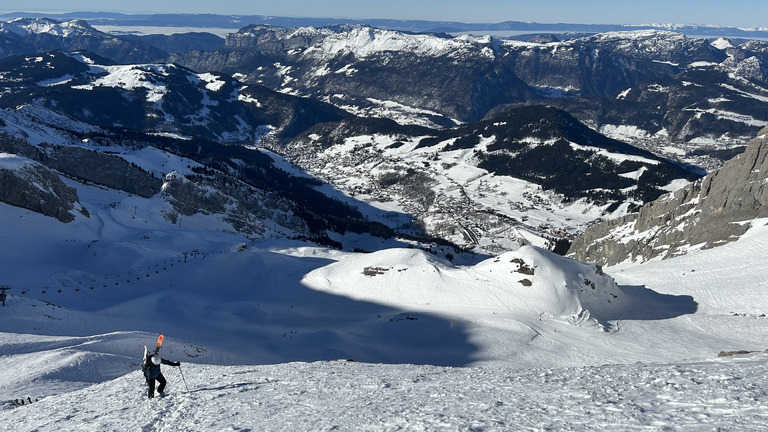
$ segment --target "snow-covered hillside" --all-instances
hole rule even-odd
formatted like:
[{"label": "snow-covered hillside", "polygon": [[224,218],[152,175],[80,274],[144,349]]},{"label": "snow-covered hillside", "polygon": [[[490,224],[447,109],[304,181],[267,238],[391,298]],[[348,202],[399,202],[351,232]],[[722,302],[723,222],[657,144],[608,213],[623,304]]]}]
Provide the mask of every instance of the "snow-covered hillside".
[{"label": "snow-covered hillside", "polygon": [[[566,430],[681,427],[758,429],[765,419],[759,407],[766,402],[762,353],[718,359],[719,351],[763,351],[767,328],[768,301],[760,294],[768,285],[760,270],[768,249],[768,228],[763,220],[738,242],[660,262],[603,270],[530,247],[459,267],[412,248],[390,249],[368,254],[341,252],[284,240],[253,244],[236,235],[200,230],[194,224],[158,231],[144,215],[127,211],[66,224],[2,204],[2,275],[11,289],[5,307],[0,307],[0,353],[9,367],[0,373],[1,421],[17,430],[167,428],[198,430],[237,428],[292,430],[424,428],[430,430],[481,427],[491,430],[528,427]],[[144,343],[150,344],[158,333],[166,333],[163,356],[183,362],[180,370],[165,366],[172,393],[167,399],[146,401],[138,365]],[[360,245],[373,250],[373,239],[357,238]]]}]

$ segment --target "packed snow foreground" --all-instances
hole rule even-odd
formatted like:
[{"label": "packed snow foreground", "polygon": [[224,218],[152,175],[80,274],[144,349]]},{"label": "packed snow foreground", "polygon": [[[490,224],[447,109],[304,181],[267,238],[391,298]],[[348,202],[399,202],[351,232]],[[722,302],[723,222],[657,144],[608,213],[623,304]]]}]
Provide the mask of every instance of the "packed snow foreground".
[{"label": "packed snow foreground", "polygon": [[[64,227],[53,219],[2,204],[2,274],[11,287],[4,307],[0,306],[1,403],[0,424],[9,430],[612,430],[761,430],[768,421],[764,344],[768,331],[768,301],[762,293],[768,282],[761,269],[768,254],[768,220],[753,221],[753,228],[737,242],[667,260],[602,269],[531,247],[458,265],[417,249],[391,248],[368,254],[337,251],[280,239],[247,246],[237,235],[183,228],[160,231],[148,219],[121,217],[114,208]],[[148,400],[140,365],[144,344],[153,343],[159,333],[166,334],[161,356],[181,363],[181,368],[164,367],[169,396]],[[740,350],[753,352],[718,358],[718,352]]]}]

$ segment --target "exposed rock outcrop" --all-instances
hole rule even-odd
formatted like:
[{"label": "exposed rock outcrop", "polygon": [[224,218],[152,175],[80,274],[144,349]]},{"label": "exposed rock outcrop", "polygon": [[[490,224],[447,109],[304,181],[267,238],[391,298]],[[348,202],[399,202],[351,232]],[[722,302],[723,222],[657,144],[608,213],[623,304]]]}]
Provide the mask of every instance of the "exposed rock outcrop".
[{"label": "exposed rock outcrop", "polygon": [[744,153],[726,163],[723,167],[700,180],[644,206],[636,213],[591,227],[571,245],[568,255],[580,260],[597,262],[606,265],[611,265],[626,261],[645,261],[655,258],[667,258],[686,253],[689,249],[711,248],[737,239],[747,230],[754,219],[768,217],[768,128],[765,128],[752,140]]},{"label": "exposed rock outcrop", "polygon": [[45,161],[48,166],[74,178],[98,184],[148,198],[160,192],[162,185],[161,179],[120,157],[86,149],[81,147],[73,146],[51,146],[47,151],[48,156]]},{"label": "exposed rock outcrop", "polygon": [[75,217],[71,212],[75,207],[78,199],[75,189],[64,184],[57,174],[41,164],[20,156],[0,153],[0,201],[52,217],[64,223],[73,221]]},{"label": "exposed rock outcrop", "polygon": [[97,184],[144,197],[150,197],[160,192],[162,185],[161,179],[118,156],[91,150],[73,145],[69,146],[47,145],[36,147],[20,139],[2,133],[0,137],[0,151],[22,156],[33,160],[74,179]]}]

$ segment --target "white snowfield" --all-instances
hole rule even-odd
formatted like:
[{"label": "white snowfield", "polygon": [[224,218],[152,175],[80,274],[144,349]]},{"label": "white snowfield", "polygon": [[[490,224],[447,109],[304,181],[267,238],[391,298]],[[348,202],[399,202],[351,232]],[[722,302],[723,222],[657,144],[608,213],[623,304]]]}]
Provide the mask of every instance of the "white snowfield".
[{"label": "white snowfield", "polygon": [[321,362],[258,366],[181,365],[181,370],[164,366],[169,383],[167,398],[145,399],[141,371],[64,395],[51,397],[12,409],[0,410],[3,428],[10,431],[55,430],[80,431],[251,431],[460,431],[469,430],[498,431],[604,431],[721,430],[762,431],[767,423],[765,356],[754,359],[731,359],[715,362],[550,369],[442,368],[431,366],[370,364],[350,362]]},{"label": "white snowfield", "polygon": [[[764,348],[768,329],[767,279],[762,270],[768,251],[768,220],[753,221],[754,227],[738,242],[665,261],[605,269],[563,258],[532,247],[458,266],[415,249],[387,249],[368,254],[333,251],[284,240],[263,242],[244,248],[241,237],[194,227],[163,226],[160,218],[121,203],[115,193],[79,185],[79,194],[92,210],[100,202],[103,208],[68,225],[19,209],[0,204],[2,275],[11,287],[5,307],[0,306],[0,352],[5,366],[0,371],[0,425],[14,431],[220,430],[764,430],[768,420]],[[151,345],[159,332],[167,335],[161,352],[166,359],[183,362],[181,369],[164,366],[170,396],[148,400],[139,367],[143,343]],[[719,351],[754,351],[720,359]],[[184,258],[181,251],[199,251]]]}]

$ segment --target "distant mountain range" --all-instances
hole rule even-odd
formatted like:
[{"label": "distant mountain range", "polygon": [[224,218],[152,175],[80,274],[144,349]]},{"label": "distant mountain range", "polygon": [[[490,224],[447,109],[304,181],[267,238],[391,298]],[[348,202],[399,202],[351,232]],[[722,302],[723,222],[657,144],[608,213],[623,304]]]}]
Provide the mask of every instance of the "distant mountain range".
[{"label": "distant mountain range", "polygon": [[485,32],[587,34],[621,31],[628,31],[652,29],[673,31],[693,36],[743,38],[747,39],[768,38],[768,27],[752,28],[742,28],[722,26],[667,24],[655,23],[644,25],[557,23],[544,23],[513,21],[507,21],[495,23],[468,23],[449,21],[370,19],[300,18],[257,15],[176,14],[129,14],[98,12],[79,12],[52,14],[15,12],[0,15],[0,19],[7,20],[20,17],[47,17],[62,20],[84,19],[95,26],[160,27],[183,27],[239,29],[248,25],[269,25],[283,27],[322,27],[331,25],[348,24],[370,26],[385,29],[418,32],[469,33],[480,33]]},{"label": "distant mountain range", "polygon": [[[597,220],[620,217],[708,172],[745,148],[747,141],[768,124],[768,42],[694,39],[675,32],[654,30],[603,33],[560,40],[555,34],[518,40],[399,31],[356,25],[291,28],[250,24],[220,40],[200,33],[127,37],[101,32],[84,20],[63,21],[29,17],[0,22],[0,127],[11,135],[0,150],[26,158],[7,172],[7,180],[30,186],[1,199],[67,221],[93,207],[55,181],[55,174],[165,202],[164,219],[176,225],[182,216],[207,215],[228,223],[227,229],[258,239],[278,234],[311,237],[339,247],[339,234],[354,232],[453,243],[484,253],[497,253],[531,243],[551,246],[560,239],[575,237]],[[185,158],[195,163],[176,173],[145,158],[152,148],[171,159]],[[51,190],[60,190],[63,202],[50,199]]]},{"label": "distant mountain range", "polygon": [[172,55],[168,60],[198,71],[217,70],[238,76],[245,82],[256,83],[281,92],[323,100],[360,115],[389,117],[398,121],[439,128],[489,118],[516,106],[534,104],[557,105],[594,129],[680,161],[714,169],[768,124],[768,42],[754,41],[737,44],[724,38],[711,42],[673,32],[653,30],[603,33],[560,41],[555,37],[517,41],[502,40],[492,37],[452,36],[394,31],[361,26],[339,26],[293,29],[255,24],[228,35],[222,48],[209,51],[196,50]]}]

